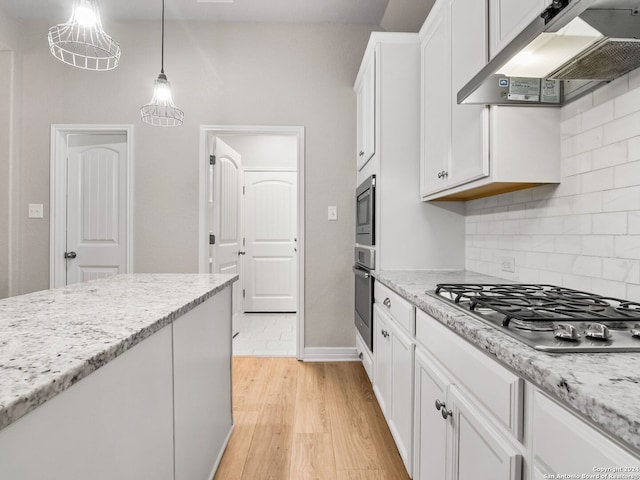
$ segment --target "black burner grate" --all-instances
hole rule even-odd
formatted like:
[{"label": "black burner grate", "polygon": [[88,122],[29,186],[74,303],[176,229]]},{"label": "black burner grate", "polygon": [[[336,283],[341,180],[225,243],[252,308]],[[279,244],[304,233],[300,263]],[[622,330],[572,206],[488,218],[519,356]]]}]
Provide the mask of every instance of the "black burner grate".
[{"label": "black burner grate", "polygon": [[612,328],[616,327],[615,322],[619,322],[640,319],[640,303],[613,298],[553,285],[537,284],[437,284],[436,294],[448,293],[454,302],[466,305],[472,311],[488,309],[504,315],[503,326],[508,326],[512,319],[525,323],[561,321],[581,321],[604,322]]}]

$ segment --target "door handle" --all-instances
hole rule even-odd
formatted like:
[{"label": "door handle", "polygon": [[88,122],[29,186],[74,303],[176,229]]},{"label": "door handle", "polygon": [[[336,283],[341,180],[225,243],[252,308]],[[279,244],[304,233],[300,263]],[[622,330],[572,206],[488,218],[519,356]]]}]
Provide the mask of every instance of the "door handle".
[{"label": "door handle", "polygon": [[76,252],[72,251],[70,252],[65,252],[64,254],[64,258],[67,259],[75,259],[77,256]]},{"label": "door handle", "polygon": [[245,251],[241,250],[239,251],[238,252],[239,257],[241,255],[245,255],[246,253]]},{"label": "door handle", "polygon": [[383,306],[384,304],[387,308],[391,308],[391,300],[387,296],[383,302]]}]

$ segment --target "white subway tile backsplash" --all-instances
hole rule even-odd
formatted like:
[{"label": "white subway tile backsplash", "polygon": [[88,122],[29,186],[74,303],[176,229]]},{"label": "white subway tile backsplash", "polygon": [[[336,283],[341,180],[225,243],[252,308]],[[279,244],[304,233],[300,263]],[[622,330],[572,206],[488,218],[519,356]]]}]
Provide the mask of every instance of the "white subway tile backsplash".
[{"label": "white subway tile backsplash", "polygon": [[628,233],[632,235],[640,235],[640,211],[635,211],[631,212],[628,212],[627,216],[628,228]]},{"label": "white subway tile backsplash", "polygon": [[593,97],[593,103],[594,107],[619,97],[628,92],[629,88],[628,75],[624,75],[618,78],[606,85],[596,90],[592,93]]},{"label": "white subway tile backsplash", "polygon": [[609,234],[627,234],[627,213],[623,212],[616,212],[614,213],[610,213],[594,214],[592,217],[592,233],[596,235]]},{"label": "white subway tile backsplash", "polygon": [[630,235],[626,236],[615,236],[615,256],[619,258],[630,259],[640,259],[640,235]]},{"label": "white subway tile backsplash", "polygon": [[640,135],[640,112],[637,112],[613,121],[601,127],[603,130],[603,134],[602,141],[604,145],[615,143],[624,140]]},{"label": "white subway tile backsplash", "polygon": [[611,121],[614,119],[614,104],[613,100],[609,100],[591,109],[586,111],[581,114],[581,131],[586,131],[602,125]]},{"label": "white subway tile backsplash", "polygon": [[582,251],[583,255],[607,257],[610,257],[614,255],[614,235],[590,235],[584,237],[582,241]]},{"label": "white subway tile backsplash", "polygon": [[592,215],[571,215],[563,218],[563,232],[561,232],[565,234],[580,235],[586,235],[592,233]]},{"label": "white subway tile backsplash", "polygon": [[636,260],[615,258],[605,258],[603,261],[603,278],[609,280],[620,282],[640,283],[640,261]]},{"label": "white subway tile backsplash", "polygon": [[620,118],[635,112],[640,111],[640,89],[636,88],[622,95],[621,95],[614,100],[615,118]]},{"label": "white subway tile backsplash", "polygon": [[615,167],[614,174],[614,187],[619,188],[633,186],[639,184],[640,174],[640,161],[636,161]]},{"label": "white subway tile backsplash", "polygon": [[593,94],[588,94],[575,101],[572,102],[565,106],[561,108],[561,121],[564,121],[592,108],[593,106]]},{"label": "white subway tile backsplash", "polygon": [[[571,288],[640,301],[640,69],[561,108],[559,135],[561,146],[561,184],[547,185],[467,202],[466,209],[466,267],[470,270],[523,282],[538,282],[561,285]],[[506,256],[515,258],[516,270],[514,274],[501,271],[501,260]]]},{"label": "white subway tile backsplash", "polygon": [[622,141],[616,143],[610,144],[595,150],[592,153],[592,166],[594,170],[608,167],[625,163],[628,161],[628,141]]},{"label": "white subway tile backsplash", "polygon": [[580,193],[589,193],[597,191],[610,190],[614,185],[614,171],[611,167],[606,169],[595,170],[591,172],[585,173],[580,176]]},{"label": "white subway tile backsplash", "polygon": [[613,190],[603,192],[603,211],[607,212],[622,211],[631,211],[640,210],[640,186],[633,186],[635,187],[620,188]]}]

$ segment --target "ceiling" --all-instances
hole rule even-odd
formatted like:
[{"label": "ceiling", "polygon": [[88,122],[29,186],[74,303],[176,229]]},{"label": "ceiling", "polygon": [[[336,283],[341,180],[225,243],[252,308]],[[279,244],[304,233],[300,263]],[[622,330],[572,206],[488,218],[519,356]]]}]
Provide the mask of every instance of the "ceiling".
[{"label": "ceiling", "polygon": [[[220,0],[166,0],[166,19],[171,20],[198,20],[216,22],[310,23],[357,24],[380,26],[390,31],[417,31],[431,8],[434,0]],[[73,0],[0,0],[0,8],[15,18],[27,20],[45,20],[64,23],[70,15]],[[108,19],[121,20],[160,19],[162,0],[101,0],[99,4],[103,24],[107,23]]]}]

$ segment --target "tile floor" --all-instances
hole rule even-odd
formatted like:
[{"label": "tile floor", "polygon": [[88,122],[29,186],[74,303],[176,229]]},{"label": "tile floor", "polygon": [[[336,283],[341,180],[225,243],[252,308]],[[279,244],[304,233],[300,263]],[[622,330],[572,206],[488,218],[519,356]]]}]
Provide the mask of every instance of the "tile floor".
[{"label": "tile floor", "polygon": [[295,341],[297,314],[244,314],[240,321],[240,332],[233,340],[233,356],[239,356],[287,357],[295,356]]}]

